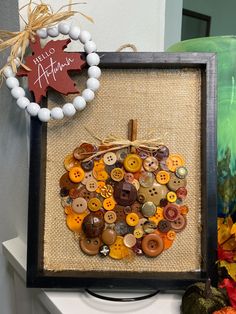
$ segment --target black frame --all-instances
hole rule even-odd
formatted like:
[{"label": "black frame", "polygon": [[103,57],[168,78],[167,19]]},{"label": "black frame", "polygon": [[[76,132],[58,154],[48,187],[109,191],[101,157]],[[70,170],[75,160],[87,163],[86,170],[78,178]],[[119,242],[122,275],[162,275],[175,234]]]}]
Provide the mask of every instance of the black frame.
[{"label": "black frame", "polygon": [[205,21],[206,23],[205,37],[209,37],[210,36],[211,20],[211,16],[210,16],[193,11],[187,9],[183,9],[182,11],[182,15],[194,18],[198,20]]},{"label": "black frame", "polygon": [[101,61],[101,68],[115,69],[120,68],[152,68],[169,69],[196,68],[201,70],[202,83],[201,90],[201,154],[203,168],[201,172],[208,175],[202,175],[202,252],[202,269],[198,272],[180,272],[150,273],[100,272],[96,273],[71,271],[55,272],[43,271],[42,263],[44,211],[44,199],[46,152],[46,144],[47,126],[36,118],[31,118],[31,138],[30,161],[29,194],[28,233],[27,276],[27,287],[94,289],[98,288],[103,290],[112,289],[152,290],[157,289],[185,289],[188,285],[211,278],[213,285],[217,285],[217,220],[216,191],[216,79],[216,59],[215,54],[209,53],[132,53],[128,52],[110,53],[100,53]]}]

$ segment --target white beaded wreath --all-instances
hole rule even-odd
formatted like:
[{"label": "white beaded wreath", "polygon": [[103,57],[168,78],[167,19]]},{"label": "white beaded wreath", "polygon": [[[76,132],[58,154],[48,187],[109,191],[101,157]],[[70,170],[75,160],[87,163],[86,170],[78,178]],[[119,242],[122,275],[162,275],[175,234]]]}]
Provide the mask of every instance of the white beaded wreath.
[{"label": "white beaded wreath", "polygon": [[[25,109],[32,116],[37,116],[43,122],[47,122],[51,119],[60,120],[66,117],[71,117],[78,111],[83,110],[86,106],[86,102],[89,102],[93,100],[95,96],[94,92],[97,91],[100,85],[99,79],[101,75],[101,71],[99,67],[100,59],[97,53],[95,53],[96,49],[96,44],[91,40],[91,36],[89,32],[85,30],[81,31],[79,27],[71,25],[65,22],[60,22],[58,25],[50,28],[43,28],[37,31],[37,35],[42,39],[49,37],[56,37],[60,34],[67,35],[73,40],[77,41],[78,40],[84,45],[84,49],[87,54],[86,59],[89,66],[88,71],[88,77],[86,84],[87,88],[82,91],[81,96],[74,97],[73,103],[67,103],[61,107],[55,107],[51,110],[47,108],[42,108],[36,103],[29,100],[25,95],[25,91],[19,84],[19,80],[15,78],[15,74],[12,70],[11,66],[7,66],[4,70],[4,74],[6,78],[6,85],[11,90],[11,94],[16,100],[17,105],[22,109]],[[19,65],[18,61],[16,58],[15,62],[18,67]]]}]

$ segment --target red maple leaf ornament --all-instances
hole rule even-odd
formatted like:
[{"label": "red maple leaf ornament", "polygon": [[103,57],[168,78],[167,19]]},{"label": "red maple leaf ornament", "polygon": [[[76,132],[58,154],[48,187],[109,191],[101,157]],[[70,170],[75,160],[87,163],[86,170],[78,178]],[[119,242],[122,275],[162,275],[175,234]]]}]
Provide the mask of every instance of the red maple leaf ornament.
[{"label": "red maple leaf ornament", "polygon": [[68,71],[73,70],[81,71],[86,63],[83,59],[81,54],[76,52],[65,52],[64,50],[71,41],[70,39],[60,40],[56,41],[52,40],[46,44],[44,48],[41,47],[39,38],[37,35],[35,42],[30,42],[30,47],[32,51],[32,55],[25,58],[25,65],[31,70],[29,71],[23,68],[20,68],[17,73],[18,76],[28,76],[28,89],[34,93],[35,100],[38,104],[44,95],[46,97],[47,89],[50,87],[62,94],[66,95],[74,93],[79,93],[75,83],[68,74]]}]

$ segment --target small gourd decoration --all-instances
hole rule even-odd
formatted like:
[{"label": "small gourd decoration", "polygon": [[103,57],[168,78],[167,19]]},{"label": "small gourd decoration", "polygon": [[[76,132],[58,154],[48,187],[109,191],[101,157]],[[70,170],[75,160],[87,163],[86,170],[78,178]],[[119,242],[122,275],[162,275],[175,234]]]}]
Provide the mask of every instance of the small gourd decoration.
[{"label": "small gourd decoration", "polygon": [[211,282],[209,278],[205,283],[198,283],[194,284],[187,288],[186,292],[184,294],[182,299],[181,312],[183,314],[209,314],[221,309],[229,304],[227,296],[222,293],[218,288],[211,287]]},{"label": "small gourd decoration", "polygon": [[225,307],[221,309],[221,310],[213,312],[213,314],[236,314],[236,309],[232,307]]}]

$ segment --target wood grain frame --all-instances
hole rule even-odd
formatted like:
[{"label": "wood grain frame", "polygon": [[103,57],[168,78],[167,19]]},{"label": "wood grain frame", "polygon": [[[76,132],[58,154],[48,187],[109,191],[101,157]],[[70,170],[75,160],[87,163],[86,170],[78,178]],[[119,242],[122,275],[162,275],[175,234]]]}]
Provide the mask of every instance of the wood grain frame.
[{"label": "wood grain frame", "polygon": [[143,289],[147,290],[160,289],[183,289],[197,281],[204,281],[210,277],[214,286],[217,284],[217,210],[216,201],[217,197],[216,182],[216,86],[216,59],[215,54],[209,53],[113,53],[100,53],[101,61],[101,68],[143,69],[151,68],[168,69],[196,68],[201,70],[202,83],[201,90],[201,145],[202,173],[208,174],[202,177],[201,187],[202,211],[201,215],[202,219],[201,245],[202,251],[202,265],[200,271],[181,273],[176,272],[128,273],[117,272],[111,273],[65,271],[67,272],[54,272],[44,271],[42,263],[43,259],[44,203],[46,158],[46,148],[47,126],[35,118],[31,119],[30,173],[29,182],[28,240],[27,267],[27,287],[59,288],[96,289],[105,290],[109,289],[122,290],[136,290]]}]

